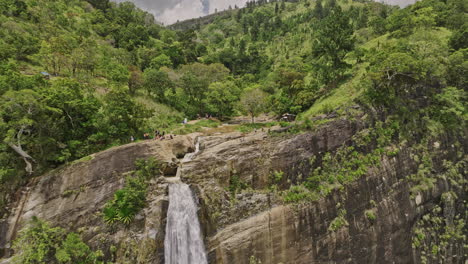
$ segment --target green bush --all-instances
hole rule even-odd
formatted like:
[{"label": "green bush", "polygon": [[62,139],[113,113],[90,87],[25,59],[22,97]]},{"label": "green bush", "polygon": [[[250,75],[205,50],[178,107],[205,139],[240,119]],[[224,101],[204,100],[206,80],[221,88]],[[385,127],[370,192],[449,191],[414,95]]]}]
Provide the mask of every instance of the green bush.
[{"label": "green bush", "polygon": [[329,114],[333,112],[334,111],[334,107],[330,104],[327,103],[323,105],[319,112],[323,114]]},{"label": "green bush", "polygon": [[241,191],[248,188],[248,184],[241,180],[239,175],[234,171],[231,176],[229,182],[229,187],[227,188],[229,192],[233,195],[234,195],[239,191]]},{"label": "green bush", "polygon": [[372,222],[376,220],[376,216],[374,211],[372,210],[366,210],[365,213],[366,218],[370,221],[372,221]]},{"label": "green bush", "polygon": [[135,216],[146,204],[147,185],[146,181],[155,176],[160,174],[159,170],[160,166],[159,162],[153,158],[146,160],[139,160],[135,161],[137,169],[134,176],[127,176],[125,187],[115,192],[113,200],[107,202],[103,210],[103,217],[105,222],[111,225],[117,222],[120,222],[126,225],[130,224]]},{"label": "green bush", "polygon": [[296,203],[304,201],[312,201],[318,199],[319,195],[316,193],[311,191],[305,187],[301,185],[292,185],[289,190],[286,191],[284,197],[283,195],[283,200],[288,203]]},{"label": "green bush", "polygon": [[109,201],[106,205],[103,210],[104,218],[105,222],[109,224],[113,224],[117,221],[127,225],[131,222],[136,214],[144,207],[146,203],[146,199],[147,185],[139,178],[127,177],[126,186],[122,189],[115,192],[113,200]]},{"label": "green bush", "polygon": [[274,172],[270,174],[269,180],[270,182],[270,186],[275,185],[276,185],[280,184],[284,176],[284,172],[280,170],[281,171],[274,171]]},{"label": "green bush", "polygon": [[136,176],[143,179],[147,180],[153,177],[157,176],[161,174],[160,167],[161,169],[161,163],[157,160],[152,157],[146,160],[144,159],[140,159],[136,160],[135,164],[137,168],[136,172]]},{"label": "green bush", "polygon": [[345,218],[346,216],[346,210],[342,209],[340,209],[338,213],[338,215],[330,224],[328,230],[333,232],[338,230],[343,227],[348,226],[349,224]]},{"label": "green bush", "polygon": [[88,264],[103,263],[97,259],[103,255],[100,251],[94,252],[83,242],[78,234],[74,233],[68,233],[65,229],[58,227],[52,227],[47,223],[35,217],[34,216],[28,228],[21,230],[19,236],[15,241],[13,247],[16,253],[12,260],[13,263],[29,264],[44,263],[69,263]]}]

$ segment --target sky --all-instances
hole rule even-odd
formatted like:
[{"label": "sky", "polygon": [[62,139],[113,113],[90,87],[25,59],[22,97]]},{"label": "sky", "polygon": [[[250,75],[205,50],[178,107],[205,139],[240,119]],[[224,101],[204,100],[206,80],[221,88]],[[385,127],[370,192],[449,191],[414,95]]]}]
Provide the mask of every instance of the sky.
[{"label": "sky", "polygon": [[[215,12],[215,10],[222,11],[220,10],[228,9],[231,4],[232,8],[236,5],[240,7],[244,7],[247,0],[129,0],[135,3],[135,5],[153,14],[157,20],[167,25],[173,24],[175,22],[207,15]],[[385,2],[396,5],[405,6],[414,2],[416,0],[385,0]],[[126,0],[112,0],[116,2],[122,2]]]}]

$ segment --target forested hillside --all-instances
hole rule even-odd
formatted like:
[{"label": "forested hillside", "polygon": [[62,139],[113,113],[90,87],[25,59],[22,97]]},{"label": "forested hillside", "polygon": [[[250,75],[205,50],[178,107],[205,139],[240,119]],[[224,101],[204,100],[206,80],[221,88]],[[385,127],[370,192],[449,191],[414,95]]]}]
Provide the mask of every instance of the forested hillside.
[{"label": "forested hillside", "polygon": [[[381,133],[389,133],[381,145],[386,148],[392,140],[396,142],[409,141],[425,142],[445,132],[463,139],[466,128],[466,97],[468,69],[468,43],[467,2],[462,0],[423,0],[404,9],[364,0],[305,0],[290,2],[260,0],[217,16],[211,23],[183,31],[174,31],[158,25],[152,16],[128,2],[117,4],[104,0],[0,0],[0,216],[6,213],[5,206],[19,187],[40,174],[109,147],[130,142],[131,135],[140,139],[143,133],[161,129],[169,130],[184,119],[209,114],[223,121],[240,114],[255,116],[262,112],[280,116],[285,113],[298,114],[298,129],[310,129],[312,118],[322,114],[346,115],[349,106],[357,104],[379,117]],[[338,173],[332,168],[325,168],[304,185],[311,190],[318,190],[328,174]],[[355,177],[344,173],[341,177]]]}]

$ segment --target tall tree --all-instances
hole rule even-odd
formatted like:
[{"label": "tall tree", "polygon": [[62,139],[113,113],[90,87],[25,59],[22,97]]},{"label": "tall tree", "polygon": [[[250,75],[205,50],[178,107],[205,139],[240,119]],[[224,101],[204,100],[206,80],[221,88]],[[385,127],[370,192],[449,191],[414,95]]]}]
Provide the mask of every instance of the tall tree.
[{"label": "tall tree", "polygon": [[353,27],[348,16],[344,14],[339,6],[337,6],[332,11],[321,23],[316,35],[312,50],[312,55],[314,59],[315,68],[319,75],[319,79],[321,79],[323,83],[327,85],[334,82],[342,76],[344,70],[350,66],[344,61],[344,59],[347,53],[353,50],[355,41],[353,34]]},{"label": "tall tree", "polygon": [[319,18],[317,19],[322,19],[324,16],[324,12],[322,2],[322,0],[317,0],[315,4],[315,9],[314,7],[313,13],[314,17]]},{"label": "tall tree", "polygon": [[256,115],[257,116],[264,111],[265,111],[267,94],[261,90],[257,88],[256,89],[248,90],[244,92],[240,99],[240,103],[241,111],[245,113],[246,114],[250,115],[253,124],[255,120]]}]

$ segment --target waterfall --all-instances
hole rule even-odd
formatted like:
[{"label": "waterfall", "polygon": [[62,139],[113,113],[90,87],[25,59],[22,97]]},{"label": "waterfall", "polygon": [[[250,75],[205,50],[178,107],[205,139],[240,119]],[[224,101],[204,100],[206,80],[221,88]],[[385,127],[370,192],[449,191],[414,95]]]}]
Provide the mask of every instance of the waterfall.
[{"label": "waterfall", "polygon": [[[165,252],[165,264],[206,264],[207,260],[197,213],[197,206],[194,197],[188,185],[179,181],[178,183],[173,183],[169,185],[169,206],[167,216],[166,232],[164,244]],[[197,139],[195,152],[186,155],[181,162],[189,162],[199,150],[199,143]]]},{"label": "waterfall", "polygon": [[182,160],[182,162],[188,162],[192,160],[195,155],[199,152],[200,148],[200,142],[198,137],[195,144],[195,151],[191,153],[186,154]]}]

